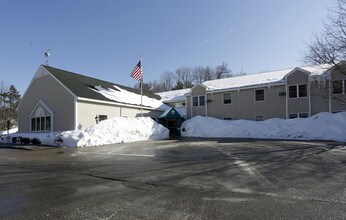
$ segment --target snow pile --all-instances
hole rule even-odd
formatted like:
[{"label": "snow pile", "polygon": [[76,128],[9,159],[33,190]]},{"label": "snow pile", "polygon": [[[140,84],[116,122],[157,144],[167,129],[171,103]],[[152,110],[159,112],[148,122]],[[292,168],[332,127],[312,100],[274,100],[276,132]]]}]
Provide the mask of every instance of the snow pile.
[{"label": "snow pile", "polygon": [[129,118],[119,117],[111,119],[102,121],[98,124],[82,130],[66,131],[61,133],[59,136],[62,140],[62,145],[69,147],[84,147],[95,146],[118,143],[130,142],[146,140],[151,139],[164,139],[169,137],[169,130],[148,117]]},{"label": "snow pile", "polygon": [[16,133],[18,131],[18,127],[14,128],[13,128],[8,131],[7,130],[5,131],[0,131],[0,135],[4,135],[10,133],[8,134]]},{"label": "snow pile", "polygon": [[50,145],[55,146],[57,145],[69,147],[85,147],[119,143],[139,141],[151,139],[164,139],[169,137],[169,130],[148,117],[130,118],[120,117],[102,121],[98,124],[82,130],[77,130],[60,132],[42,133],[18,133],[1,136],[0,143],[12,143],[12,137],[38,138],[41,142],[42,145]]},{"label": "snow pile", "polygon": [[[115,89],[111,89],[111,88],[107,89],[97,86],[93,90],[99,93],[109,99],[112,100],[123,103],[131,104],[136,105],[140,105],[141,103],[141,95],[122,89],[120,87],[113,85]],[[170,107],[164,104],[159,100],[143,95],[142,100],[143,106],[145,106],[157,109],[165,110],[169,108]]]},{"label": "snow pile", "polygon": [[207,117],[197,116],[184,122],[181,127],[182,133],[181,131],[182,136],[193,137],[226,137],[249,138],[260,138],[283,139],[319,140],[325,140],[346,141],[346,112],[342,112],[333,114],[323,112],[325,113],[320,113],[308,118],[284,119],[278,119],[276,118],[263,121],[258,121],[238,120],[230,121]]},{"label": "snow pile", "polygon": [[30,139],[37,138],[40,140],[42,145],[56,145],[55,140],[56,135],[57,135],[61,132],[51,132],[49,133],[13,133],[9,135],[3,135],[0,139],[0,143],[12,143],[12,137],[19,137],[28,138]]}]

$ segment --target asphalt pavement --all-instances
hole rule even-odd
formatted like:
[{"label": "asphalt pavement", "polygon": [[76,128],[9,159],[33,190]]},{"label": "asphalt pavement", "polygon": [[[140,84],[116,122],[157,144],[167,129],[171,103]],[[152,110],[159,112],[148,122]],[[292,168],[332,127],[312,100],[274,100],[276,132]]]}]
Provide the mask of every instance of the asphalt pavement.
[{"label": "asphalt pavement", "polygon": [[346,143],[332,142],[288,141],[233,139],[186,139],[136,142],[89,148],[56,148],[40,146],[0,146],[0,219],[346,219]]}]

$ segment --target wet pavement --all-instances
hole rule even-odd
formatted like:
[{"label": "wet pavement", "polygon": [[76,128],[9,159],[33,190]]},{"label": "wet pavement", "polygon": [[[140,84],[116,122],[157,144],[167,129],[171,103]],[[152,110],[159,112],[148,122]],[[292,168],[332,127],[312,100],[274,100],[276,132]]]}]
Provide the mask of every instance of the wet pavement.
[{"label": "wet pavement", "polygon": [[194,139],[149,141],[88,148],[56,148],[41,146],[21,146],[17,147],[0,145],[0,219],[346,219],[346,143],[330,142],[282,141],[233,139]]}]

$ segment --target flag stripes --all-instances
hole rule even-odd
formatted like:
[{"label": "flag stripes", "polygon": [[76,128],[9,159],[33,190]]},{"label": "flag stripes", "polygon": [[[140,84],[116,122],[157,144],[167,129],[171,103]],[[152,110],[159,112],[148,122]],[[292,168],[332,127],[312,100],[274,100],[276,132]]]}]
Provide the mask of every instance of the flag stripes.
[{"label": "flag stripes", "polygon": [[133,70],[134,71],[132,71],[130,76],[135,79],[139,81],[142,80],[142,72],[141,61],[138,62],[138,63]]}]

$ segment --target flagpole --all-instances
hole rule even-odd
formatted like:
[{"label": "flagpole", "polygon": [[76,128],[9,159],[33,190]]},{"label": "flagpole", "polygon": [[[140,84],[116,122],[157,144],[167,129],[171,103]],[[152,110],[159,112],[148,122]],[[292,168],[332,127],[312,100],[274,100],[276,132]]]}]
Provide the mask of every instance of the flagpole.
[{"label": "flagpole", "polygon": [[141,73],[142,71],[141,75],[141,79],[140,83],[141,89],[141,117],[143,117],[143,105],[142,100],[143,102],[142,98],[143,100],[143,68],[142,57],[140,57],[141,67]]}]

